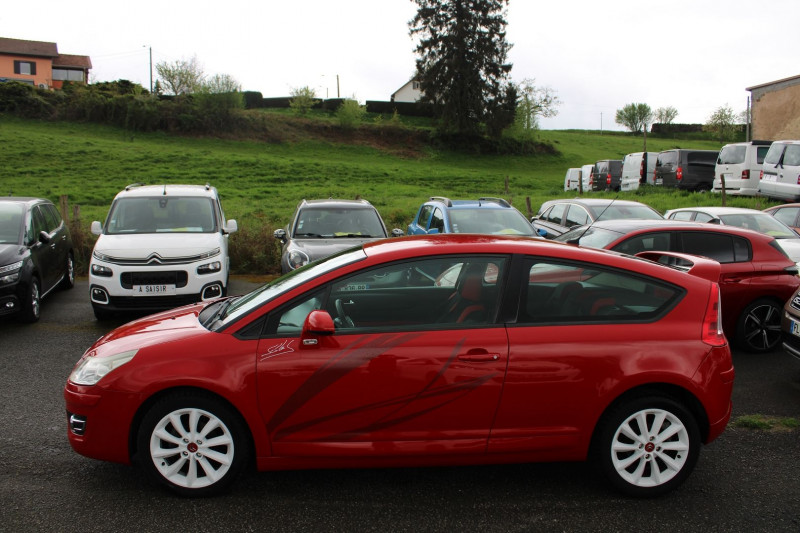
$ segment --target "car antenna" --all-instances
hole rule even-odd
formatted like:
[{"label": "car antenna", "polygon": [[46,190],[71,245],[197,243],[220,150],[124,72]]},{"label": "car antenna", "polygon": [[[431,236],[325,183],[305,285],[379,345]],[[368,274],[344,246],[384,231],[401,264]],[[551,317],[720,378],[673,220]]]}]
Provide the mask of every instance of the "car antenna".
[{"label": "car antenna", "polygon": [[570,244],[579,244],[579,241],[592,226],[594,222],[599,220],[608,208],[618,199],[618,195],[611,200],[607,206],[605,206],[598,216],[588,224],[580,234],[575,238],[566,241]]}]

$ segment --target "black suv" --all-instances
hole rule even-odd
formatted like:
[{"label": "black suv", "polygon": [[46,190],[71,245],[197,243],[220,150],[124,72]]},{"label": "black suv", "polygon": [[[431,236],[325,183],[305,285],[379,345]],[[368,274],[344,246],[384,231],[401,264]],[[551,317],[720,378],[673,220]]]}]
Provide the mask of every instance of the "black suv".
[{"label": "black suv", "polygon": [[[326,257],[343,250],[370,241],[388,237],[386,228],[377,210],[367,200],[329,200],[304,200],[299,204],[290,224],[284,229],[276,229],[273,236],[282,242],[281,271],[286,273],[312,261]],[[403,234],[401,230],[395,228],[391,235],[398,236]]]},{"label": "black suv", "polygon": [[70,288],[74,285],[74,253],[70,234],[58,211],[52,203],[44,199],[16,197],[0,197],[0,315],[17,314],[25,323],[39,320],[41,299],[57,287]]}]

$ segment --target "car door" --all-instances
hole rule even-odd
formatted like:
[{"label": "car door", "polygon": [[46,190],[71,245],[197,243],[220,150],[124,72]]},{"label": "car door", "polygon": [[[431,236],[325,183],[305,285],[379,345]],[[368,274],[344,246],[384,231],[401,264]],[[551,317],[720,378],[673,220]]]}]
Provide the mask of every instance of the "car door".
[{"label": "car door", "polygon": [[52,261],[52,276],[51,283],[55,286],[66,274],[67,256],[69,252],[69,248],[68,231],[60,215],[54,205],[50,204],[41,204],[40,208],[45,220],[46,227],[50,240],[49,246],[53,252]]},{"label": "car door", "polygon": [[[508,351],[506,328],[494,322],[507,262],[507,258],[447,257],[410,262],[402,262],[352,275],[307,294],[270,313],[264,337],[259,342],[257,369],[260,407],[272,444],[273,453],[280,456],[361,457],[483,453],[503,387]],[[311,339],[302,338],[301,323],[314,310],[327,310],[336,325],[334,334]]]},{"label": "car door", "polygon": [[433,209],[433,205],[424,204],[420,209],[415,219],[408,227],[408,235],[422,234],[426,233]]},{"label": "car door", "polygon": [[[47,229],[47,223],[45,218],[38,205],[32,208],[30,212],[30,218],[28,219],[26,233],[28,244],[30,248],[32,260],[39,275],[39,279],[41,286],[41,293],[43,294],[49,291],[57,280],[60,266],[58,259],[56,243],[49,239],[50,232]],[[48,235],[48,242],[43,242],[41,238],[42,231]]]}]

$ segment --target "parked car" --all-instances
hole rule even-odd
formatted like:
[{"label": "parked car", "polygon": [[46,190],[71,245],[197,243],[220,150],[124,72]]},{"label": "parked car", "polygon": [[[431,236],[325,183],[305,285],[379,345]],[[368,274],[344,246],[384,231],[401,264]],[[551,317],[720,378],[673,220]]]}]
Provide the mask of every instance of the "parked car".
[{"label": "parked car", "polygon": [[448,233],[511,234],[533,236],[535,231],[524,215],[505,200],[498,198],[482,197],[477,200],[452,200],[448,198],[434,196],[420,206],[417,214],[407,229],[408,235]]},{"label": "parked car", "polygon": [[683,190],[704,191],[710,191],[713,185],[715,168],[718,152],[710,150],[697,150],[675,149],[660,152],[657,158],[654,174],[655,185],[662,185],[668,187],[676,187]]},{"label": "parked car", "polygon": [[[311,262],[363,243],[388,237],[386,226],[376,208],[366,200],[353,200],[322,199],[318,200],[302,200],[298,206],[289,225],[284,229],[275,230],[274,237],[280,241],[282,246],[281,269],[284,274]],[[402,230],[394,229],[391,236],[402,236]]]},{"label": "parked car", "polygon": [[[534,239],[462,234],[398,238],[370,243],[300,268],[246,295],[183,307],[126,324],[97,340],[80,359],[65,384],[68,440],[75,451],[89,457],[126,464],[135,460],[150,477],[183,495],[209,495],[227,488],[244,468],[254,465],[259,469],[439,466],[519,461],[596,461],[617,489],[638,497],[665,493],[683,483],[697,462],[701,442],[710,443],[723,431],[730,417],[734,370],[719,314],[718,263],[700,258],[689,273],[650,261]],[[454,285],[436,285],[436,278],[456,265],[460,267]]]},{"label": "parked car", "polygon": [[217,189],[208,185],[152,185],[132,184],[115,196],[104,225],[97,221],[92,222],[91,231],[98,237],[93,250],[89,272],[90,300],[97,319],[106,319],[119,312],[150,312],[217,298],[226,294],[230,268],[228,250],[228,235],[239,228],[235,220],[225,220]]},{"label": "parked car", "polygon": [[782,204],[764,209],[764,211],[790,227],[797,232],[800,232],[800,203],[792,203],[788,204]]},{"label": "parked car", "polygon": [[573,199],[559,199],[547,201],[542,204],[537,215],[532,218],[532,225],[538,234],[551,239],[556,237],[568,231],[572,228],[600,220],[623,219],[664,219],[661,214],[646,204],[633,201],[611,199],[589,198],[577,198]]},{"label": "parked car", "polygon": [[605,190],[614,191],[619,191],[622,169],[622,160],[601,160],[596,162],[591,180],[591,189],[594,191],[601,191]]},{"label": "parked car", "polygon": [[574,229],[556,239],[591,247],[608,249],[629,254],[652,250],[676,252],[708,257],[719,262],[721,266],[720,286],[722,293],[723,328],[727,336],[749,352],[764,352],[774,349],[780,341],[780,315],[784,303],[799,287],[798,267],[785,253],[773,237],[737,227],[668,220],[656,221],[612,220]]},{"label": "parked car", "polygon": [[782,337],[783,341],[782,346],[786,352],[796,358],[800,359],[800,291],[797,291],[785,304],[783,310],[781,324]]},{"label": "parked car", "polygon": [[581,168],[569,168],[566,173],[565,177],[564,186],[564,191],[579,190],[580,183],[581,179]]},{"label": "parked car", "polygon": [[753,209],[730,207],[713,207],[680,208],[665,212],[665,218],[674,220],[703,222],[708,223],[734,226],[752,230],[774,237],[777,245],[781,247],[788,257],[796,263],[800,263],[800,237],[794,230],[770,215],[761,211]]},{"label": "parked car", "polygon": [[658,154],[657,152],[639,152],[628,154],[623,158],[620,185],[620,191],[628,191],[637,190],[641,184],[654,184],[654,177],[653,175]]},{"label": "parked car", "polygon": [[764,159],[761,176],[758,186],[758,192],[764,196],[785,201],[795,202],[800,201],[800,140],[786,140],[782,141],[775,141],[770,147]]},{"label": "parked car", "polygon": [[725,194],[751,196],[758,194],[758,184],[763,162],[772,141],[756,141],[727,144],[720,150],[715,167],[712,192],[721,193],[723,178],[725,183]]},{"label": "parked car", "polygon": [[70,232],[54,205],[46,199],[23,197],[0,197],[0,316],[15,314],[23,322],[36,322],[41,316],[41,300],[52,291],[59,287],[68,289],[74,286],[74,252]]}]

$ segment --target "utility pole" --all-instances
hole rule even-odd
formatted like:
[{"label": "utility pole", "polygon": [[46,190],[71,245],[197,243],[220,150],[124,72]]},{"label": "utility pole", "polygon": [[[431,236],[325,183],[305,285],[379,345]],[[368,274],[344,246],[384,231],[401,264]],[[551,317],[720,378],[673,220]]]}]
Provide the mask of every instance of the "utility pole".
[{"label": "utility pole", "polygon": [[153,72],[152,51],[152,47],[149,47],[149,62],[150,84],[150,90],[151,96],[153,93]]}]

